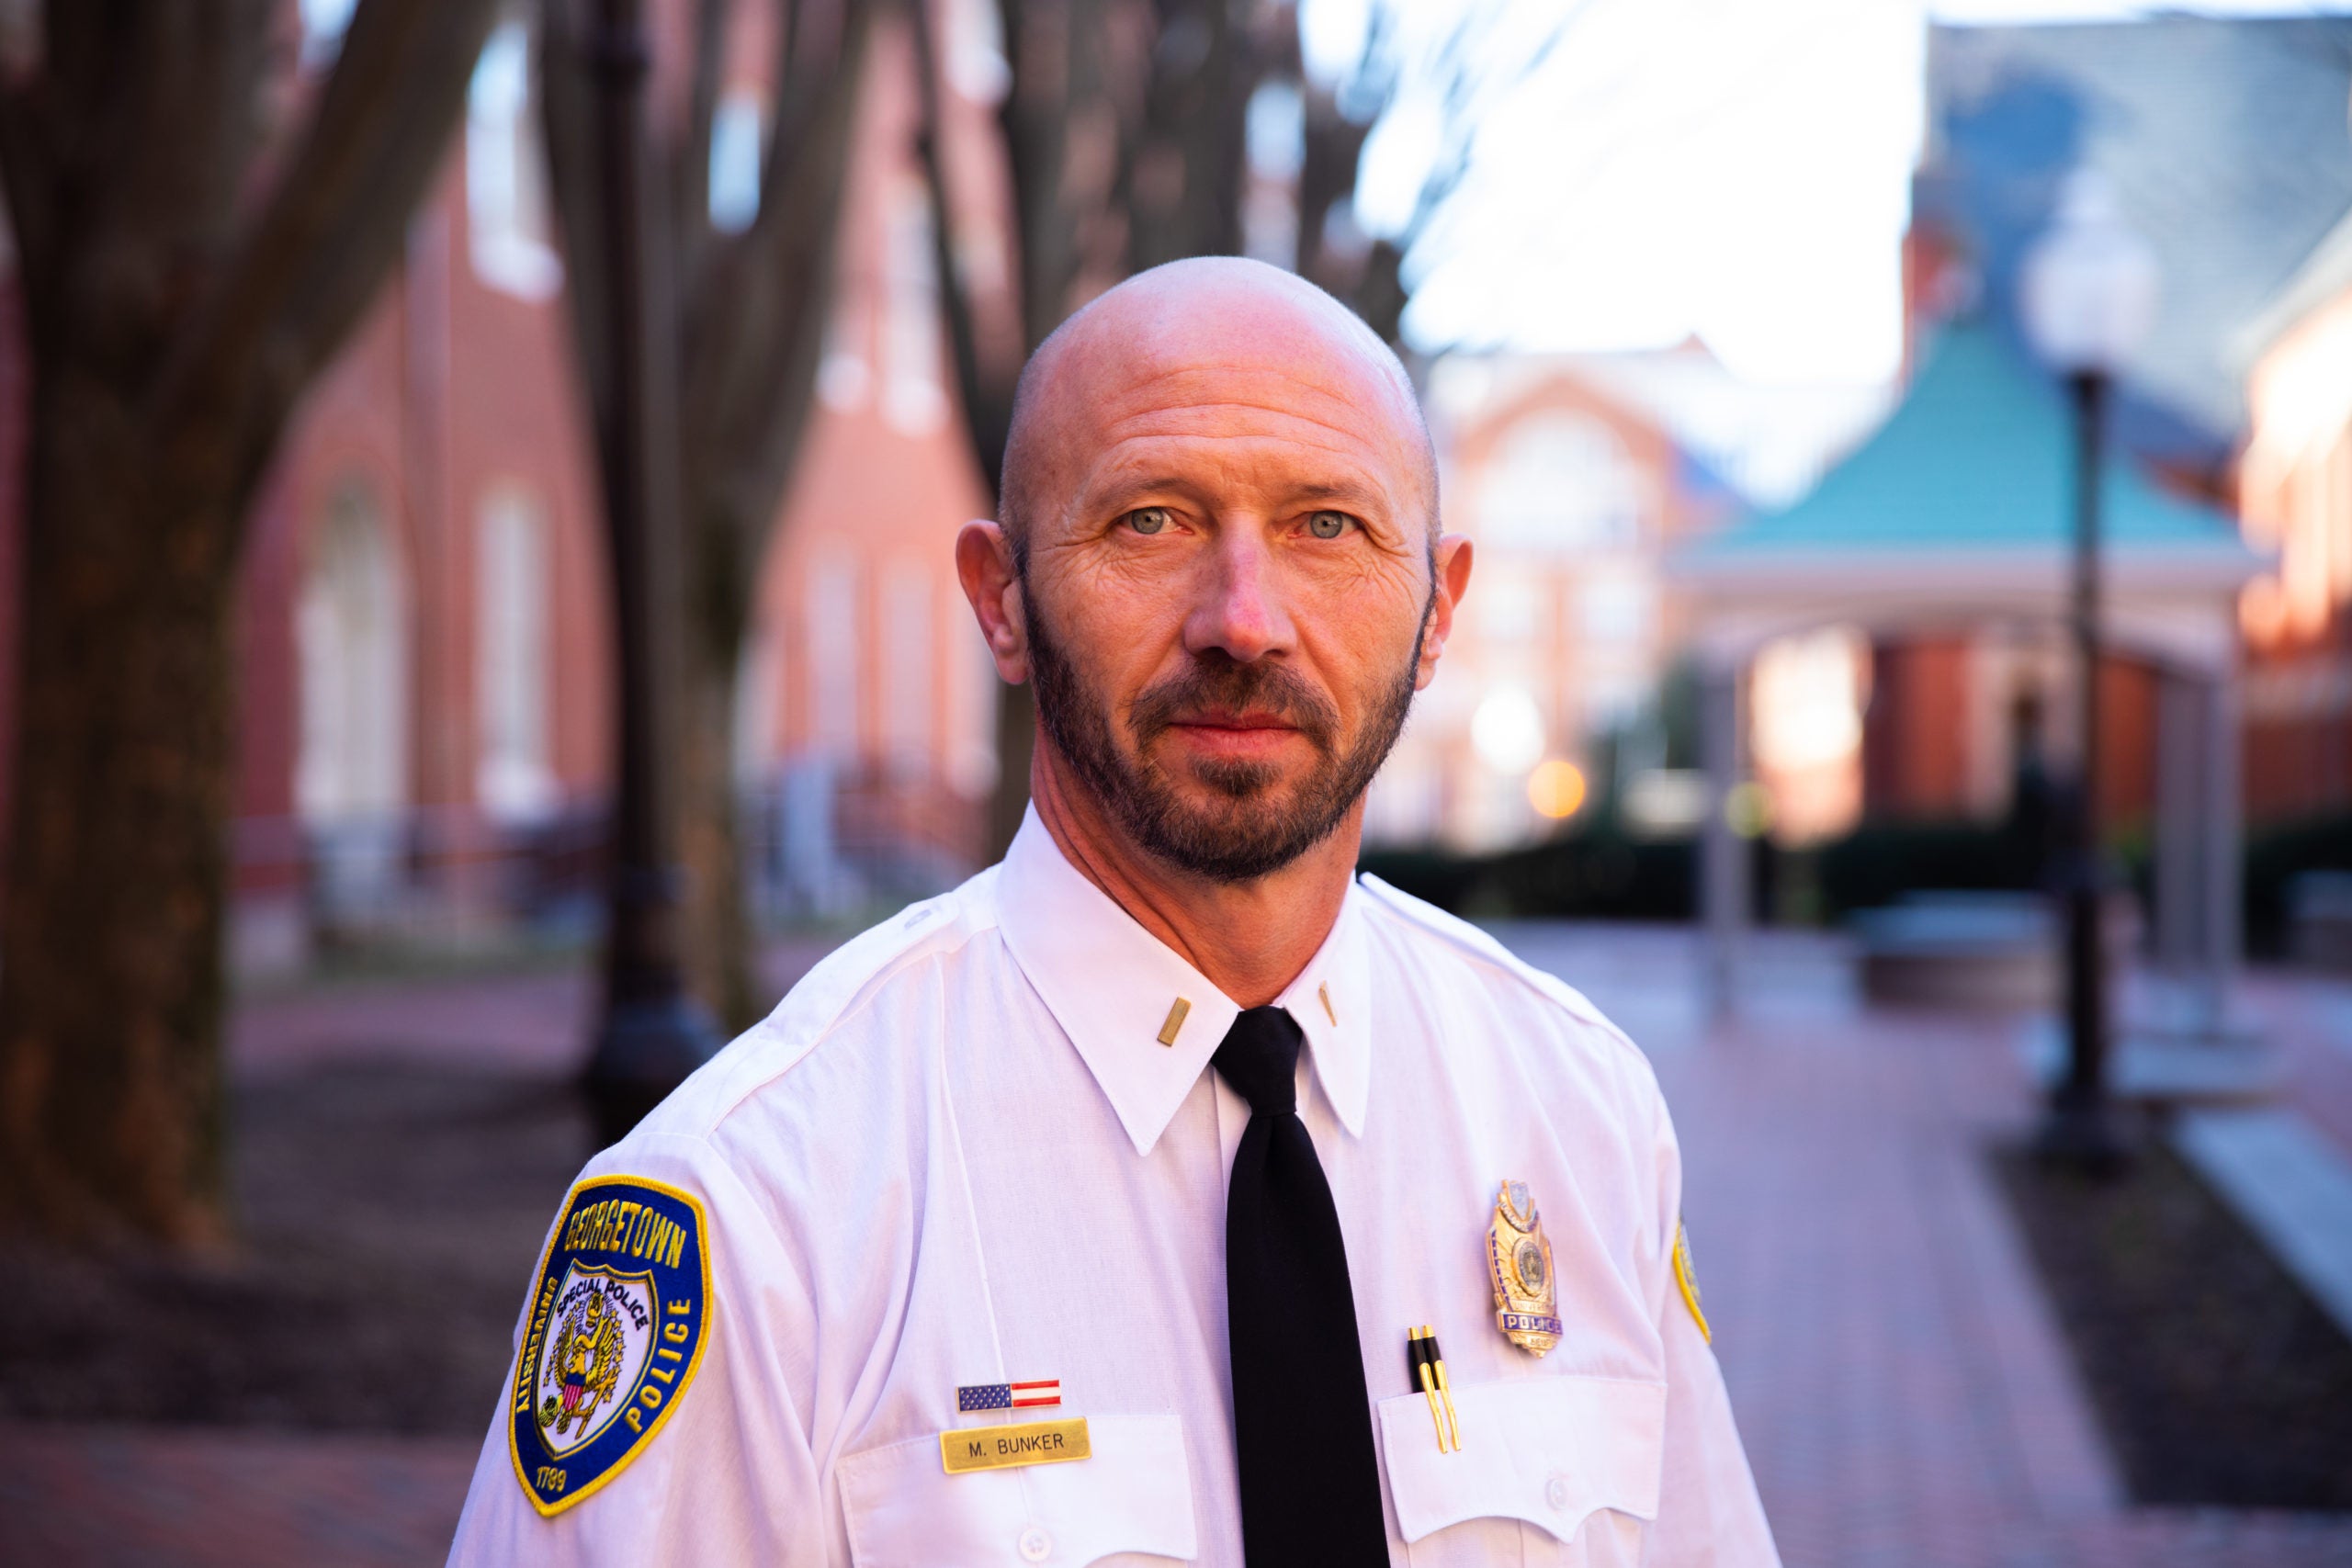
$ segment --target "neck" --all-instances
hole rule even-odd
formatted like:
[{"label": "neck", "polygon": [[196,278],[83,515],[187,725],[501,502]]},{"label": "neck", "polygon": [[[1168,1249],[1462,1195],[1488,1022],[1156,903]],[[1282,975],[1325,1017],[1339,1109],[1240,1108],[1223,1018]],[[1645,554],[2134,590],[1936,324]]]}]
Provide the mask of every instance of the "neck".
[{"label": "neck", "polygon": [[1228,998],[1244,1009],[1269,1004],[1303,971],[1336,924],[1353,870],[1361,838],[1363,802],[1359,800],[1333,833],[1287,866],[1249,883],[1223,883],[1170,867],[1132,842],[1066,767],[1041,733],[1034,755],[1030,794],[1040,820],[1069,863],[1160,942],[1182,956]]}]

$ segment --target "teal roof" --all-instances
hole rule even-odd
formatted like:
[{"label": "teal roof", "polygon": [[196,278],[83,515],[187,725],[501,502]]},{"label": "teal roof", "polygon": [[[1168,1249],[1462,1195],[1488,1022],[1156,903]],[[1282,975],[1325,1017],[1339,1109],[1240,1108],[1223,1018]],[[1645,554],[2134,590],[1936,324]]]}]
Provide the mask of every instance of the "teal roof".
[{"label": "teal roof", "polygon": [[[1713,565],[1812,555],[2057,548],[2071,545],[2075,533],[2073,420],[2063,398],[1986,328],[1949,328],[1894,416],[1806,498],[1783,511],[1746,518],[1694,544],[1686,558]],[[2102,545],[2128,553],[2246,555],[2233,524],[2216,511],[2165,494],[2143,479],[2128,462],[2110,459],[2102,470]]]}]

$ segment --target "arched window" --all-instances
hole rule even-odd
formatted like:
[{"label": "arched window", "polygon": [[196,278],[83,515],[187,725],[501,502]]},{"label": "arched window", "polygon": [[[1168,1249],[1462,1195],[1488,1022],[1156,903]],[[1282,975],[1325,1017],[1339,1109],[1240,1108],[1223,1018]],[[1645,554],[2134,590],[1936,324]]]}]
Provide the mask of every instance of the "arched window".
[{"label": "arched window", "polygon": [[921,182],[902,179],[890,186],[885,265],[885,309],[881,351],[885,375],[882,411],[890,427],[903,434],[922,436],[940,428],[949,412],[942,379],[941,325],[933,235],[926,191]]},{"label": "arched window", "polygon": [[558,791],[549,763],[549,634],[547,527],[544,511],[534,496],[517,487],[503,486],[489,492],[480,508],[478,537],[477,692],[479,747],[475,794],[485,815],[499,822],[524,823],[544,818],[557,805]]},{"label": "arched window", "polygon": [[1478,513],[1482,544],[1499,548],[1560,556],[1629,549],[1638,542],[1644,509],[1642,479],[1614,430],[1601,421],[1575,413],[1553,412],[1532,415],[1514,425],[1498,445],[1480,488]]},{"label": "arched window", "polygon": [[322,827],[387,820],[403,812],[409,801],[406,592],[398,555],[374,491],[362,481],[340,485],[307,542],[297,617],[300,728],[295,791],[298,813],[306,824]]},{"label": "arched window", "polygon": [[562,283],[562,265],[553,245],[547,175],[535,112],[530,31],[523,22],[510,20],[491,33],[469,83],[464,146],[468,223],[474,272],[488,286],[528,300],[551,299]]}]

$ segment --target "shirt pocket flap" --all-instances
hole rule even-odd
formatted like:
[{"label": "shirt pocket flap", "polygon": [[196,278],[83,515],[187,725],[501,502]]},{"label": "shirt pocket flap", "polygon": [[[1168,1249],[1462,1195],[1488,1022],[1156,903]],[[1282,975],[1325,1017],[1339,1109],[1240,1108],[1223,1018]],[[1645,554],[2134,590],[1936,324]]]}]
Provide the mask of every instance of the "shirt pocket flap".
[{"label": "shirt pocket flap", "polygon": [[1607,1507],[1650,1521],[1656,1518],[1662,1472],[1666,1392],[1663,1383],[1580,1376],[1532,1376],[1452,1387],[1462,1444],[1458,1451],[1440,1450],[1428,1400],[1419,1392],[1378,1402],[1385,1471],[1402,1536],[1409,1543],[1466,1519],[1502,1517],[1532,1523],[1566,1543],[1589,1514]]},{"label": "shirt pocket flap", "polygon": [[944,1472],[937,1434],[844,1457],[836,1468],[855,1568],[1025,1568],[1039,1562],[1076,1568],[1116,1553],[1143,1553],[1189,1561],[1198,1549],[1181,1419],[1172,1414],[1088,1416],[1090,1456],[1085,1460],[950,1474]]}]

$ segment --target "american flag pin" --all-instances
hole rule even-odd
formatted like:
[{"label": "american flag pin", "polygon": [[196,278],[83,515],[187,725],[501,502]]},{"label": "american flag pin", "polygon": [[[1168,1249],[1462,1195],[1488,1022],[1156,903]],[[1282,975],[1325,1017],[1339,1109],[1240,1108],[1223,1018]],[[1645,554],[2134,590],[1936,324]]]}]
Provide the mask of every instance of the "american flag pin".
[{"label": "american flag pin", "polygon": [[963,1413],[1037,1408],[1057,1406],[1062,1403],[1059,1380],[1039,1381],[959,1386],[957,1390],[957,1409]]}]

